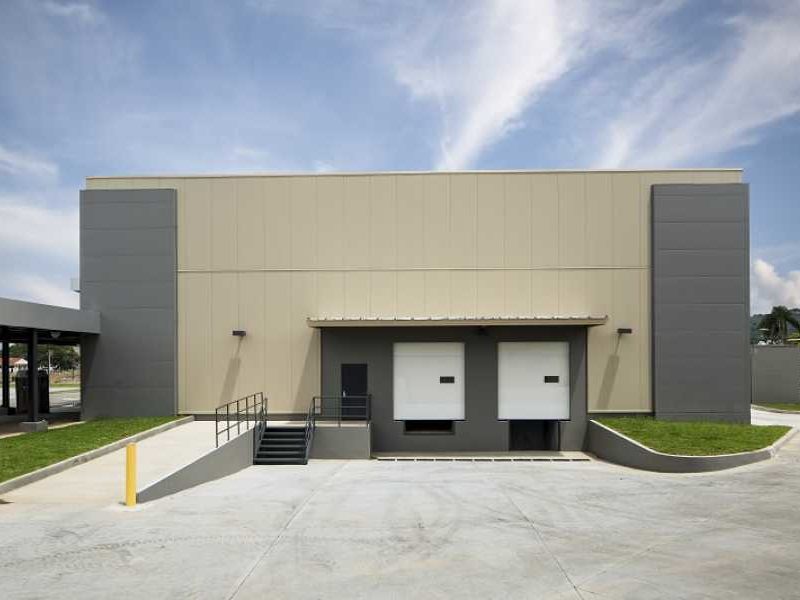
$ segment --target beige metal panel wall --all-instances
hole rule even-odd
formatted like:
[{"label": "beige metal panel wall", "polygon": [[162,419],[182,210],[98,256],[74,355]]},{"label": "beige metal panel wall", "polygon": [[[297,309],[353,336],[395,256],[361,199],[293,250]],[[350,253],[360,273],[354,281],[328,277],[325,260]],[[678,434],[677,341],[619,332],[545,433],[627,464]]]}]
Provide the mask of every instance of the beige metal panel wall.
[{"label": "beige metal panel wall", "polygon": [[478,234],[477,193],[477,176],[473,174],[450,175],[450,254],[449,265],[458,268],[465,268],[474,267],[477,263]]},{"label": "beige metal panel wall", "polygon": [[477,272],[473,270],[457,270],[450,273],[451,295],[451,314],[454,316],[473,317],[477,317],[477,293],[478,287],[477,276]]},{"label": "beige metal panel wall", "polygon": [[396,315],[410,317],[425,317],[425,271],[417,271],[397,271],[397,277],[396,300]]},{"label": "beige metal panel wall", "polygon": [[503,315],[528,315],[532,314],[531,307],[531,271],[523,269],[504,271],[504,304]]},{"label": "beige metal panel wall", "polygon": [[[317,267],[318,228],[317,201],[316,191],[317,183],[315,178],[292,178],[289,182],[290,235],[291,257],[290,267],[296,269],[313,269]],[[367,230],[363,229],[362,237]],[[239,264],[238,268],[242,268]]]},{"label": "beige metal panel wall", "polygon": [[397,314],[397,275],[395,271],[375,271],[370,274],[370,305],[369,316],[374,317],[381,317],[387,315],[393,315]]},{"label": "beige metal panel wall", "polygon": [[585,174],[579,173],[567,173],[557,175],[558,211],[558,238],[559,260],[558,266],[565,267],[575,267],[587,265],[586,247],[586,209]]},{"label": "beige metal panel wall", "polygon": [[[288,315],[290,340],[290,388],[288,397],[275,396],[267,389],[273,400],[271,410],[278,412],[305,412],[313,396],[320,393],[320,356],[319,331],[308,327],[306,323],[308,316],[316,311],[316,274],[311,272],[292,272],[290,304]],[[361,290],[360,295],[365,294]]]},{"label": "beige metal panel wall", "polygon": [[[370,243],[369,255],[371,268],[375,269],[386,268],[394,268],[397,263],[397,206],[395,194],[395,178],[388,176],[370,177],[370,223],[368,229],[362,234],[369,237]],[[318,201],[323,202],[324,196],[320,195]]]},{"label": "beige metal panel wall", "polygon": [[586,238],[587,266],[610,267],[614,265],[614,240],[616,231],[614,217],[614,193],[612,187],[612,175],[608,173],[588,173],[585,177],[586,199]]},{"label": "beige metal panel wall", "polygon": [[[649,218],[650,185],[657,182],[728,182],[742,179],[736,171],[686,172],[493,173],[154,178],[89,179],[87,188],[173,187],[179,191],[179,406],[183,412],[211,412],[216,405],[263,388],[269,395],[271,412],[302,412],[319,386],[319,334],[305,325],[307,316],[481,316],[539,314],[609,314],[608,324],[589,329],[588,391],[590,411],[650,411]],[[230,334],[234,328],[246,329],[248,336],[241,341]],[[634,334],[618,336],[617,327],[632,327]]]},{"label": "beige metal panel wall", "polygon": [[449,266],[450,258],[449,175],[427,175],[423,180],[424,214],[423,226],[424,236],[424,267],[440,268]]},{"label": "beige metal panel wall", "polygon": [[211,342],[211,275],[207,273],[185,273],[178,276],[178,334],[180,339],[178,367],[179,371],[179,410],[184,413],[195,409],[195,404],[200,404],[204,410],[212,409],[216,404],[212,402],[209,393],[211,386],[212,369]]},{"label": "beige metal panel wall", "polygon": [[[370,263],[369,251],[370,247],[370,181],[370,177],[346,177],[343,226],[340,232],[344,238],[344,258],[343,265],[347,268],[368,268]],[[330,227],[329,223],[323,223],[322,228]]]},{"label": "beige metal panel wall", "polygon": [[504,232],[504,257],[503,266],[507,268],[526,268],[531,266],[531,233],[532,227],[531,204],[531,176],[521,175],[505,175]]},{"label": "beige metal panel wall", "polygon": [[424,208],[423,183],[424,175],[411,175],[396,177],[397,217],[397,267],[402,268],[419,268],[424,266]]},{"label": "beige metal panel wall", "polygon": [[265,295],[264,299],[265,329],[264,349],[265,362],[263,366],[265,383],[264,392],[268,395],[270,412],[293,412],[306,404],[293,396],[292,379],[291,375],[294,355],[291,351],[293,336],[293,329],[290,317],[290,309],[292,301],[292,291],[297,288],[291,282],[293,274],[286,272],[266,272],[265,277]]},{"label": "beige metal panel wall", "polygon": [[[344,245],[345,239],[343,235],[345,190],[347,181],[341,177],[320,177],[317,181],[317,222],[327,226],[317,228],[317,239],[318,267],[324,269],[341,269],[344,263]],[[274,267],[281,263],[276,263],[268,265]]]},{"label": "beige metal panel wall", "polygon": [[559,199],[557,174],[549,173],[531,175],[531,214],[532,218],[531,241],[531,266],[537,268],[555,268],[559,266]]},{"label": "beige metal panel wall", "polygon": [[[265,207],[263,183],[262,179],[251,177],[237,179],[235,191],[238,205],[236,231],[236,244],[237,268],[244,270],[257,270],[266,268],[265,249]],[[192,253],[187,251],[186,255],[188,260]],[[182,203],[185,211],[187,203]]]},{"label": "beige metal panel wall", "polygon": [[[288,267],[291,261],[291,216],[289,190],[290,178],[263,178],[262,182],[264,202],[264,227],[265,265],[267,269],[278,269]],[[184,202],[188,205],[192,204],[192,200],[188,195]],[[331,199],[332,203],[336,199]],[[179,205],[181,201],[179,196]]]},{"label": "beige metal panel wall", "polygon": [[642,256],[641,249],[649,236],[649,227],[643,230],[641,226],[641,215],[644,203],[649,201],[649,195],[647,199],[641,196],[640,177],[639,173],[621,173],[612,175],[611,183],[613,198],[613,220],[615,231],[613,238],[614,267],[626,267],[643,266],[647,264],[641,262]]},{"label": "beige metal panel wall", "polygon": [[504,195],[504,175],[494,174],[477,176],[477,266],[484,268],[502,268],[504,257],[505,216]]},{"label": "beige metal panel wall", "polygon": [[[237,274],[238,312],[238,326],[246,329],[247,335],[236,348],[239,361],[239,374],[237,378],[236,397],[240,398],[265,389],[266,383],[263,366],[265,362],[266,344],[266,318],[264,305],[266,280],[264,272],[253,271]],[[229,331],[228,336],[233,337]]]},{"label": "beige metal panel wall", "polygon": [[[198,178],[196,179],[186,179],[183,184],[183,193],[178,192],[178,261],[179,269],[205,270],[211,269],[211,246],[210,242],[211,228],[211,180]],[[191,198],[191,204],[181,198]]]}]

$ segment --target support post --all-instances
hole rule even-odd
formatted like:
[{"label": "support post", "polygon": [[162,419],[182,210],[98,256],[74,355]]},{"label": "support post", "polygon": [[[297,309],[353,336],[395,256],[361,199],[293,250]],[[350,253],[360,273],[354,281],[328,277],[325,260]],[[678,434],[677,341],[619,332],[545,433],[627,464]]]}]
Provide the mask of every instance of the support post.
[{"label": "support post", "polygon": [[10,405],[10,343],[8,340],[7,328],[4,326],[0,328],[0,340],[2,340],[2,358],[0,359],[2,362],[2,407],[8,409]]},{"label": "support post", "polygon": [[39,399],[38,380],[38,370],[37,366],[38,356],[38,333],[35,329],[31,329],[29,336],[27,353],[28,369],[28,421],[34,423],[38,421],[38,403]]}]

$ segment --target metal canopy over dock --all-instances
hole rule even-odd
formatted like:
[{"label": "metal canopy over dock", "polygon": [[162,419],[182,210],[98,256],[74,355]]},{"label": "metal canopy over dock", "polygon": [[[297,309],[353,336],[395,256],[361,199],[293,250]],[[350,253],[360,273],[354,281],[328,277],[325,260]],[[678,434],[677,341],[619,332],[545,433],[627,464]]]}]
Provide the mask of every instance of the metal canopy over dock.
[{"label": "metal canopy over dock", "polygon": [[468,317],[457,316],[439,317],[397,317],[311,318],[306,319],[308,326],[314,328],[337,327],[440,327],[463,326],[484,327],[507,326],[596,326],[606,324],[608,317],[604,315],[548,315],[546,316],[514,316],[510,317],[500,316]]}]

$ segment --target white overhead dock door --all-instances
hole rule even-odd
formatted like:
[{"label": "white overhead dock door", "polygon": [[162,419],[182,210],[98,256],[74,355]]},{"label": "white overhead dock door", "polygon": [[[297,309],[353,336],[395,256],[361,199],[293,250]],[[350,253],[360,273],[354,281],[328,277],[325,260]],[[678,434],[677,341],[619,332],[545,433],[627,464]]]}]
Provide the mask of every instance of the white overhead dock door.
[{"label": "white overhead dock door", "polygon": [[566,420],[570,419],[569,402],[569,342],[500,342],[498,346],[498,416],[499,420]]},{"label": "white overhead dock door", "polygon": [[426,342],[422,343],[394,343],[394,420],[463,420],[465,415],[464,372],[464,347],[463,343]]}]

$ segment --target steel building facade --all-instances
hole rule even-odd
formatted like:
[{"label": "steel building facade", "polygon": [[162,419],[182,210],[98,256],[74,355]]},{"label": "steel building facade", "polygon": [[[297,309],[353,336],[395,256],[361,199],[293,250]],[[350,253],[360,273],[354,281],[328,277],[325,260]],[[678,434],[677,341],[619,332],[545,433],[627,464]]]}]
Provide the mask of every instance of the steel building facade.
[{"label": "steel building facade", "polygon": [[[269,396],[271,414],[302,415],[313,395],[338,395],[349,384],[372,394],[372,441],[375,449],[505,449],[521,444],[580,448],[588,414],[647,413],[666,418],[749,419],[748,282],[748,190],[739,169],[698,170],[414,173],[89,178],[81,197],[81,307],[101,311],[104,333],[85,350],[84,410],[88,416],[167,413],[208,414],[224,402],[262,390]],[[413,421],[449,421],[444,431],[417,429]],[[435,373],[424,374],[429,365],[449,365],[429,388]],[[543,363],[564,371],[559,375],[537,370]]]}]

